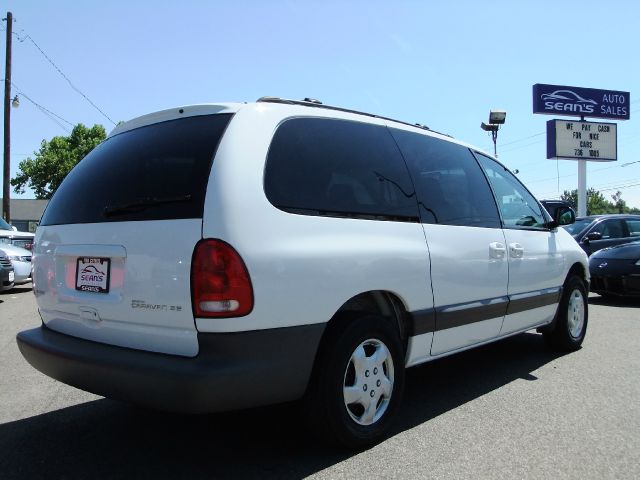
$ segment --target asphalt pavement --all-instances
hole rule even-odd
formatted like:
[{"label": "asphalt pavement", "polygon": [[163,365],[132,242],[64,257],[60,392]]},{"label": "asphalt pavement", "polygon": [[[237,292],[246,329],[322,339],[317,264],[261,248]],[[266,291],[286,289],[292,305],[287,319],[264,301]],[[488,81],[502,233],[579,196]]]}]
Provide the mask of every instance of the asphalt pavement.
[{"label": "asphalt pavement", "polygon": [[391,437],[379,445],[359,453],[332,449],[314,440],[304,428],[296,404],[214,415],[184,416],[150,411],[99,397],[56,382],[30,367],[18,351],[14,334],[40,323],[30,285],[0,295],[0,479],[64,479],[288,478],[513,479],[640,479],[640,301],[608,302],[593,294],[590,298],[590,319],[583,349],[563,356],[546,350],[540,335],[529,333],[408,370],[403,407]]}]

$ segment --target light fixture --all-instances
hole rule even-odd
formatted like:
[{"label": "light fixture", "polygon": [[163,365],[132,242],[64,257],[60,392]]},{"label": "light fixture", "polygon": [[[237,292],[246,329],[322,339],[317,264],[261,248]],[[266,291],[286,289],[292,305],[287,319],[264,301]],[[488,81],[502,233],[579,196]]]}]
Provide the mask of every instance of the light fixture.
[{"label": "light fixture", "polygon": [[491,132],[496,131],[499,129],[499,125],[497,124],[485,124],[483,121],[481,124],[481,128],[486,131]]},{"label": "light fixture", "polygon": [[20,101],[18,95],[15,95],[13,99],[12,100],[12,105],[14,108],[18,108],[20,104]]},{"label": "light fixture", "polygon": [[502,110],[492,110],[490,111],[489,122],[491,124],[496,124],[501,125],[505,123],[506,117],[506,111]]},{"label": "light fixture", "polygon": [[491,133],[492,138],[494,146],[494,156],[498,157],[497,156],[497,146],[496,146],[498,130],[499,130],[500,126],[504,124],[506,120],[506,111],[502,110],[491,110],[489,117],[489,124],[481,123],[481,127],[483,130]]}]

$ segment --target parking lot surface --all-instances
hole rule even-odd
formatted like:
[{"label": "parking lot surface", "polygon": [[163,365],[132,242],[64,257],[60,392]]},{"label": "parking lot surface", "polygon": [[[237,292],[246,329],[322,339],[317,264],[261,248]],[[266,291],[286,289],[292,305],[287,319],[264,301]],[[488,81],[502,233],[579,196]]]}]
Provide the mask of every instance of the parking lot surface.
[{"label": "parking lot surface", "polygon": [[14,334],[40,323],[30,285],[0,295],[0,479],[61,478],[313,478],[324,479],[347,478],[471,478],[636,479],[640,477],[640,301],[606,301],[596,295],[591,295],[588,332],[582,350],[562,356],[545,349],[541,335],[529,333],[408,370],[404,404],[392,437],[375,447],[358,453],[335,450],[315,441],[300,422],[296,404],[239,412],[200,416],[183,416],[150,411],[94,396],[52,380],[29,366],[18,351]]}]

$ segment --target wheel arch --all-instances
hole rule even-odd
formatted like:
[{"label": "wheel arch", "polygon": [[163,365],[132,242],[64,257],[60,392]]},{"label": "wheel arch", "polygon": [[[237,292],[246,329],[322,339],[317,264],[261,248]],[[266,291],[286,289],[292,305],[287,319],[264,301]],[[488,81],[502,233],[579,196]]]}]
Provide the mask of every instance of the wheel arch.
[{"label": "wheel arch", "polygon": [[581,278],[584,282],[588,293],[589,287],[589,282],[587,273],[587,269],[585,267],[582,263],[577,262],[572,265],[567,274],[565,279],[565,283],[572,276],[577,276]]},{"label": "wheel arch", "polygon": [[338,310],[329,323],[328,328],[332,323],[336,323],[346,316],[373,314],[379,315],[395,325],[397,329],[406,351],[406,343],[412,331],[412,326],[411,317],[403,301],[395,294],[391,292],[383,290],[375,290],[361,293],[347,300]]},{"label": "wheel arch", "polygon": [[359,317],[370,314],[381,316],[394,325],[398,332],[402,343],[404,354],[407,350],[409,337],[412,335],[413,327],[412,317],[401,298],[392,292],[384,290],[374,290],[360,293],[352,297],[342,304],[328,322],[319,343],[316,355],[316,361],[327,343],[333,335],[334,331],[344,326],[345,322],[350,322]]}]

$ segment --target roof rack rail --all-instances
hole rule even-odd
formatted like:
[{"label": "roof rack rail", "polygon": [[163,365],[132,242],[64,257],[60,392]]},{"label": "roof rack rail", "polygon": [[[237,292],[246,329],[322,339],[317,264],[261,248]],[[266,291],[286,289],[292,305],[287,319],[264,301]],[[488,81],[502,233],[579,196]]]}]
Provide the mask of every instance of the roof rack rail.
[{"label": "roof rack rail", "polygon": [[446,134],[432,130],[428,126],[418,123],[412,123],[378,115],[346,108],[328,105],[323,104],[321,101],[307,97],[303,100],[284,99],[279,97],[263,96],[256,101],[258,102],[287,104],[290,105],[299,105],[311,107],[317,107],[332,110],[362,115],[380,119],[387,120],[410,126],[419,128],[437,133],[451,138],[451,135]]}]

